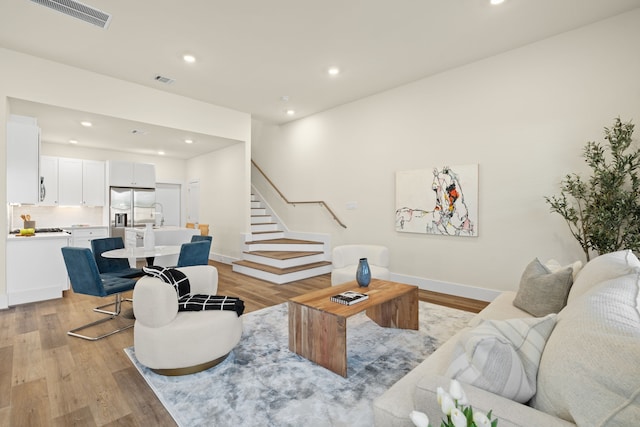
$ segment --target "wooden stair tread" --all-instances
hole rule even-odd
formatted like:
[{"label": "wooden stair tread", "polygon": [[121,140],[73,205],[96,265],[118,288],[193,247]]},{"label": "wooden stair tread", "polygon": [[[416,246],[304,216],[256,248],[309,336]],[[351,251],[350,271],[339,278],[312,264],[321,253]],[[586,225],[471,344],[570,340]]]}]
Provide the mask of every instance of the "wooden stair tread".
[{"label": "wooden stair tread", "polygon": [[286,238],[281,238],[277,239],[271,239],[265,240],[249,241],[244,243],[249,245],[254,244],[322,244],[322,242],[316,241],[303,240]]},{"label": "wooden stair tread", "polygon": [[273,259],[284,260],[316,255],[324,253],[321,251],[313,251],[309,252],[299,251],[249,251],[244,253],[252,255],[260,256]]},{"label": "wooden stair tread", "polygon": [[311,269],[331,265],[331,262],[325,261],[302,265],[293,267],[283,268],[279,268],[266,265],[249,261],[242,260],[233,262],[233,264],[241,266],[255,269],[278,275],[282,275]]}]

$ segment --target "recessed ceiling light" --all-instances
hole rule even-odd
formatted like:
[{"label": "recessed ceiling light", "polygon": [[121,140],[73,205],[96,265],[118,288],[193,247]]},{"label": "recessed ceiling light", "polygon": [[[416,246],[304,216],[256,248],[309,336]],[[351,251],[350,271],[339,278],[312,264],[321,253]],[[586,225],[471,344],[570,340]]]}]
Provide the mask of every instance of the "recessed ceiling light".
[{"label": "recessed ceiling light", "polygon": [[72,144],[76,144],[79,142],[76,140],[72,139],[68,141],[70,142],[68,143]]},{"label": "recessed ceiling light", "polygon": [[340,73],[340,69],[336,67],[332,67],[328,69],[328,73],[333,76],[338,75]]},{"label": "recessed ceiling light", "polygon": [[286,114],[290,116],[295,115],[295,110],[289,109],[287,111],[286,109]]},{"label": "recessed ceiling light", "polygon": [[490,0],[490,4],[493,5],[498,5],[503,3],[505,1],[503,0]]},{"label": "recessed ceiling light", "polygon": [[184,143],[185,142],[187,144],[192,144],[193,142],[193,140],[189,139],[185,139]]},{"label": "recessed ceiling light", "polygon": [[183,60],[188,63],[194,63],[196,60],[195,56],[194,56],[190,54],[186,54],[184,55],[183,56]]},{"label": "recessed ceiling light", "polygon": [[165,155],[165,152],[163,151],[158,151],[158,154],[161,155]]},{"label": "recessed ceiling light", "polygon": [[92,123],[88,121],[82,121],[81,124],[82,126],[87,127],[91,127],[92,125]]}]

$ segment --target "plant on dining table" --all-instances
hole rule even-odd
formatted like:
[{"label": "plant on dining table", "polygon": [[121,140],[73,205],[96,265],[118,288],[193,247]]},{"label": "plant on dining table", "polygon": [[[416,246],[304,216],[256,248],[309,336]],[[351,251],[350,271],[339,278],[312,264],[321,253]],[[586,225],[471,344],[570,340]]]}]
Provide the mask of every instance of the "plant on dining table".
[{"label": "plant on dining table", "polygon": [[[441,387],[437,387],[437,401],[446,417],[442,419],[440,427],[496,427],[498,423],[498,419],[491,420],[491,410],[486,414],[479,411],[473,411],[459,381],[452,379],[448,393]],[[425,413],[413,410],[410,414],[410,419],[416,427],[430,427],[429,418]]]}]

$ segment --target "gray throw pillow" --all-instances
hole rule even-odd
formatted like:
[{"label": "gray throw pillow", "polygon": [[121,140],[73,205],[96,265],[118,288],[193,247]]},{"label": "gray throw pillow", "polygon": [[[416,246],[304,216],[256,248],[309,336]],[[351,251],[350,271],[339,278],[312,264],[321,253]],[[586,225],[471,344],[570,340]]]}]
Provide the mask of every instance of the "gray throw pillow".
[{"label": "gray throw pillow", "polygon": [[539,317],[545,316],[552,313],[558,313],[566,304],[568,295],[573,282],[571,268],[566,268],[553,273],[536,258],[526,267],[522,275],[518,292],[513,302],[514,306],[523,310],[534,316]]}]

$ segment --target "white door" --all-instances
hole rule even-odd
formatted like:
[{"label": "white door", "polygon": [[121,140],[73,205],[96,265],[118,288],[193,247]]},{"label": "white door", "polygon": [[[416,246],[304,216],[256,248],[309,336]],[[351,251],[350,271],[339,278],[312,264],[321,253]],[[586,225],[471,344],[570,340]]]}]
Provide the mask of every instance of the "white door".
[{"label": "white door", "polygon": [[199,181],[192,181],[188,183],[187,196],[187,222],[195,223],[199,222],[199,206],[200,192]]},{"label": "white door", "polygon": [[[164,219],[164,226],[184,226],[181,222],[181,184],[168,184],[158,183],[156,186],[156,203],[160,204],[155,208],[159,211]],[[160,223],[160,218],[155,222],[158,226]]]}]

